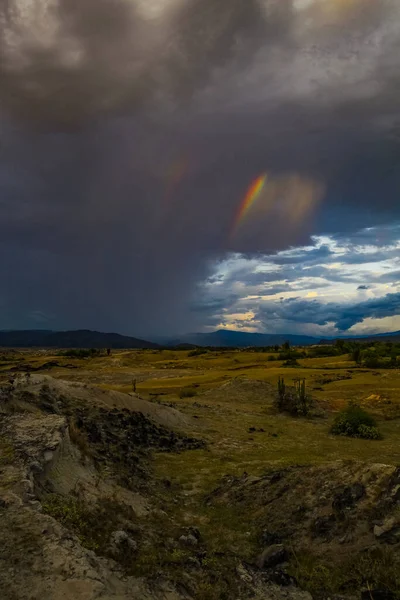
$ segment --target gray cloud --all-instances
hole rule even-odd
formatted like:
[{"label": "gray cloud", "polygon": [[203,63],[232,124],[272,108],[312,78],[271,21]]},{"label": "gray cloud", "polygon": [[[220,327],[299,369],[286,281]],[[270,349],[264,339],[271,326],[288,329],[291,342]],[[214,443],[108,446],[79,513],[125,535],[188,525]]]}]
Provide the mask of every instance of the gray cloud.
[{"label": "gray cloud", "polygon": [[391,271],[383,274],[379,276],[378,281],[384,283],[400,283],[400,270],[394,270],[396,271]]},{"label": "gray cloud", "polygon": [[267,302],[260,304],[256,312],[255,320],[261,321],[266,328],[272,320],[284,321],[288,326],[292,323],[316,324],[321,326],[332,324],[340,331],[346,331],[356,324],[361,322],[367,318],[381,318],[398,315],[400,311],[400,294],[396,293],[354,304],[322,303],[317,300],[309,300],[297,298],[275,302]]},{"label": "gray cloud", "polygon": [[298,250],[289,254],[277,254],[274,256],[270,257],[274,264],[282,265],[301,264],[306,265],[315,264],[319,264],[322,262],[326,262],[335,258],[335,253],[330,250],[328,246],[324,245],[310,250],[304,249]]},{"label": "gray cloud", "polygon": [[39,0],[28,5],[21,0],[1,0],[0,9],[2,64],[0,72],[0,102],[4,109],[18,118],[43,128],[59,129],[82,126],[107,115],[131,114],[140,108],[161,107],[160,101],[184,104],[207,80],[211,71],[231,58],[237,46],[242,55],[268,36],[276,39],[288,24],[277,14],[270,25],[264,20],[258,2],[252,0],[230,4],[224,0],[204,0],[152,2],[121,0],[88,0],[83,4],[77,0],[57,0],[51,3]]},{"label": "gray cloud", "polygon": [[[232,249],[253,254],[273,252],[291,245],[308,243],[310,234],[337,231],[343,236],[358,227],[398,217],[399,163],[399,8],[397,2],[349,3],[349,11],[327,17],[315,4],[305,13],[296,12],[290,0],[241,0],[170,1],[159,15],[148,13],[154,3],[102,0],[55,0],[53,12],[43,0],[29,5],[19,0],[0,0],[0,194],[2,205],[0,231],[3,249],[0,267],[7,283],[2,292],[3,326],[29,324],[32,314],[48,314],[55,326],[88,326],[147,334],[180,331],[201,326],[202,316],[191,309],[197,293],[197,283],[211,274],[213,261]],[[235,236],[231,235],[233,221],[250,180],[265,170],[278,179],[296,173],[300,180],[325,184],[325,198],[311,206],[274,195],[272,207],[259,203]],[[329,258],[329,248],[310,256],[308,276],[325,276],[316,261]],[[188,163],[181,178],[167,175],[176,160],[181,165],[184,157]],[[263,283],[257,273],[252,284]]]}]

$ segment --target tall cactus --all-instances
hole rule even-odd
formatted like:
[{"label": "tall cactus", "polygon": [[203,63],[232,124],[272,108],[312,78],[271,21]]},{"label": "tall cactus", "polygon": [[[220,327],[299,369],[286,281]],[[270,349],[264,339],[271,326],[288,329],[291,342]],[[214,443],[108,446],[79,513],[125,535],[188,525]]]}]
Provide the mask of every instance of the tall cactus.
[{"label": "tall cactus", "polygon": [[301,379],[295,381],[295,388],[298,401],[298,405],[300,410],[303,414],[303,415],[307,415],[308,411],[308,406],[306,390],[306,379],[299,380]]},{"label": "tall cactus", "polygon": [[284,403],[286,392],[286,386],[284,380],[284,378],[279,377],[278,382],[278,390],[279,404],[279,408],[282,408]]}]

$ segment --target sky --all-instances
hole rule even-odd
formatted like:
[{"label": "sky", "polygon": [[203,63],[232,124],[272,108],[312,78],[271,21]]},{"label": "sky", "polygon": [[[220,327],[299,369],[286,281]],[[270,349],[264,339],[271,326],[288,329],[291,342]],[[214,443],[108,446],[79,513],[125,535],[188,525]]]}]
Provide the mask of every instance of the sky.
[{"label": "sky", "polygon": [[[150,337],[226,328],[249,331],[344,335],[400,330],[400,3],[394,0],[110,0],[0,0],[0,276],[0,328],[72,329],[87,328]],[[242,210],[249,189],[261,178],[264,183],[246,210]]]}]

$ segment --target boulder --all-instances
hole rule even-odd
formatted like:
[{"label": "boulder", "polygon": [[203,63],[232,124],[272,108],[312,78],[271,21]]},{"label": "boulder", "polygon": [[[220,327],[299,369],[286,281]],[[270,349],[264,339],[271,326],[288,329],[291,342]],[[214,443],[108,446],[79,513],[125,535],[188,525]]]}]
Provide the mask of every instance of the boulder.
[{"label": "boulder", "polygon": [[126,532],[122,530],[118,530],[113,532],[110,539],[113,552],[120,552],[122,549],[127,548],[131,551],[137,551],[137,542],[132,539]]},{"label": "boulder", "polygon": [[350,510],[355,507],[356,503],[365,496],[365,486],[359,482],[354,484],[346,487],[336,494],[335,495],[332,503],[332,507],[335,511],[342,512],[346,510]]},{"label": "boulder", "polygon": [[400,542],[400,521],[393,517],[387,519],[380,525],[375,525],[374,530],[374,534],[377,539],[382,542],[391,544],[395,544]]}]

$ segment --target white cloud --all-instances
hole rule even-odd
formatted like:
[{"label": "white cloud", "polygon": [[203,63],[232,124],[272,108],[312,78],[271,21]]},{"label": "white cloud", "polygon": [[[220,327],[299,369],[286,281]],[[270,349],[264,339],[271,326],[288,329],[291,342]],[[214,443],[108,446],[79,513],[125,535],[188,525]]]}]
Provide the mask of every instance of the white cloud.
[{"label": "white cloud", "polygon": [[[296,248],[270,255],[248,258],[235,254],[217,266],[215,276],[211,277],[204,289],[211,308],[218,307],[209,316],[218,321],[221,328],[244,329],[248,331],[291,332],[319,335],[333,335],[348,330],[349,334],[375,333],[400,329],[400,318],[395,314],[398,301],[396,291],[400,289],[400,280],[397,259],[392,250],[398,247],[400,229],[392,225],[380,229],[380,235],[372,228],[355,233],[353,243],[350,237],[346,242],[338,236],[321,236],[313,238],[314,245]],[[358,244],[356,240],[371,238],[368,243]],[[336,261],[339,254],[342,262]]]}]

